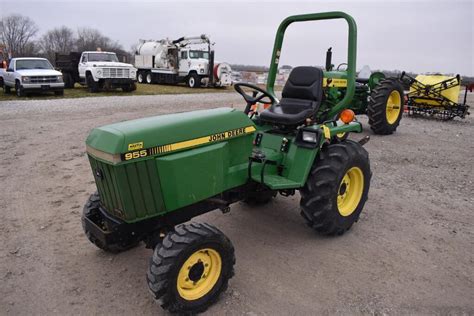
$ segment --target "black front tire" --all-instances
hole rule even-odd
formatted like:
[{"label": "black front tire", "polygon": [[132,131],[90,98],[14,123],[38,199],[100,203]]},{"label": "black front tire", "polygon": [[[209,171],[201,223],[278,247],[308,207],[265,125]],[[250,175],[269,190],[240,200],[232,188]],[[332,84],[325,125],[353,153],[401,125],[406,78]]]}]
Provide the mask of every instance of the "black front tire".
[{"label": "black front tire", "polygon": [[[401,82],[395,78],[389,78],[387,79],[383,79],[373,90],[370,95],[367,110],[367,114],[369,118],[369,125],[375,134],[386,135],[392,134],[398,127],[402,118],[404,105],[404,91]],[[389,105],[389,98],[391,98],[392,93],[394,93],[393,100],[398,99],[395,105]],[[398,109],[398,114],[390,118],[390,112],[394,109]]]},{"label": "black front tire", "polygon": [[15,85],[15,88],[16,94],[18,97],[22,97],[26,96],[26,93],[25,93],[23,88],[19,82],[17,81]]},{"label": "black front tire", "polygon": [[123,86],[122,89],[123,92],[132,92],[136,90],[137,88],[136,84],[134,83],[130,83],[130,84]]},{"label": "black front tire", "polygon": [[193,73],[189,75],[187,79],[187,84],[189,88],[199,88],[201,85],[201,78],[195,73]]},{"label": "black front tire", "polygon": [[98,248],[110,253],[119,253],[130,249],[136,247],[139,243],[139,241],[133,241],[126,243],[117,243],[105,244],[96,238],[87,229],[85,223],[85,217],[89,215],[99,211],[100,203],[100,199],[99,194],[96,192],[90,196],[83,209],[83,213],[81,219],[83,230],[86,236],[90,242],[94,244]]},{"label": "black front tire", "polygon": [[99,91],[99,83],[94,81],[94,80],[91,74],[89,72],[86,77],[86,81],[88,90],[90,93],[95,93]]},{"label": "black front tire", "polygon": [[[369,159],[367,151],[358,143],[350,140],[345,140],[344,142],[332,144],[323,149],[314,163],[313,167],[305,185],[300,191],[301,197],[300,205],[302,217],[306,220],[308,225],[318,232],[324,235],[341,235],[348,230],[358,219],[367,199],[370,185],[371,173]],[[354,180],[352,189],[349,191],[349,185],[346,186],[346,175],[350,175],[354,170],[358,170],[357,172],[363,180],[361,186],[357,186],[357,181]],[[338,198],[347,197],[352,193],[356,192],[354,199],[349,212],[343,206],[338,204]],[[348,193],[345,197],[343,193]],[[344,192],[342,191],[344,185]]]},{"label": "black front tire", "polygon": [[[190,223],[177,226],[174,231],[167,234],[161,243],[157,245],[152,256],[147,276],[148,286],[156,301],[165,309],[173,313],[191,314],[203,312],[218,299],[219,295],[227,289],[229,279],[233,276],[235,260],[234,249],[229,239],[220,231],[211,225],[198,223]],[[201,291],[197,297],[186,297],[186,288],[178,280],[178,276],[183,276],[182,272],[186,278],[185,286],[190,282],[194,282],[194,286],[201,287],[207,281],[206,276],[215,275],[211,280],[216,281],[205,291]],[[207,261],[206,252],[208,256],[215,253],[219,254],[220,260],[220,270],[214,270],[218,265],[213,261]],[[200,259],[193,263],[194,256],[204,256],[202,262]],[[202,267],[203,262],[208,265]]]}]

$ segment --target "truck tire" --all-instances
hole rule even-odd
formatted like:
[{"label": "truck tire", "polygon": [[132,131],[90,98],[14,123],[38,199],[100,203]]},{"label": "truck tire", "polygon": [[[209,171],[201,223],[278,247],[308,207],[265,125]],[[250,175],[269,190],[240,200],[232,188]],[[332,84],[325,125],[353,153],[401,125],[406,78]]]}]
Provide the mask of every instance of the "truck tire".
[{"label": "truck tire", "polygon": [[369,118],[369,124],[374,133],[384,135],[392,134],[397,129],[403,114],[404,92],[403,87],[399,80],[394,78],[382,79],[379,84],[373,89],[369,98],[369,101],[367,109],[367,114]]},{"label": "truck tire", "polygon": [[87,73],[86,77],[86,81],[88,90],[90,93],[94,93],[98,92],[99,88],[98,82],[95,82],[91,74],[89,73]]},{"label": "truck tire", "polygon": [[23,97],[26,96],[26,92],[25,94],[24,90],[19,81],[16,81],[15,86],[16,95],[19,97]]},{"label": "truck tire", "polygon": [[146,83],[148,84],[152,84],[153,82],[153,77],[151,72],[147,72],[146,75],[145,80],[146,78]]},{"label": "truck tire", "polygon": [[130,84],[123,86],[122,89],[123,92],[132,92],[136,90],[137,88],[136,84],[134,83],[130,83]]},{"label": "truck tire", "polygon": [[341,235],[348,230],[358,219],[367,199],[370,185],[371,173],[368,153],[359,143],[349,140],[343,142],[332,144],[323,149],[315,161],[312,169],[305,185],[300,191],[301,197],[301,215],[316,232],[326,235]]},{"label": "truck tire", "polygon": [[69,89],[74,88],[74,84],[75,84],[73,77],[70,73],[64,73],[63,75],[64,87],[65,89]]},{"label": "truck tire", "polygon": [[116,253],[122,252],[130,249],[138,245],[139,243],[138,241],[134,241],[129,243],[122,243],[104,244],[96,238],[88,231],[86,227],[84,218],[89,215],[99,211],[100,201],[99,194],[96,192],[90,196],[83,209],[83,213],[81,219],[83,230],[86,236],[90,242],[100,249],[104,250],[105,252]]},{"label": "truck tire", "polygon": [[195,73],[193,73],[189,75],[187,79],[187,84],[189,88],[197,88],[201,86],[201,80],[199,76]]},{"label": "truck tire", "polygon": [[144,83],[145,79],[144,81],[144,72],[140,71],[141,72],[138,72],[137,78],[137,82],[141,84]]},{"label": "truck tire", "polygon": [[156,246],[150,262],[147,278],[148,286],[156,301],[165,309],[171,312],[188,315],[203,312],[213,303],[217,300],[220,294],[227,289],[228,281],[234,274],[234,268],[235,260],[234,249],[229,239],[220,231],[211,225],[198,223],[190,223],[177,226],[174,231],[167,234],[161,243]]}]

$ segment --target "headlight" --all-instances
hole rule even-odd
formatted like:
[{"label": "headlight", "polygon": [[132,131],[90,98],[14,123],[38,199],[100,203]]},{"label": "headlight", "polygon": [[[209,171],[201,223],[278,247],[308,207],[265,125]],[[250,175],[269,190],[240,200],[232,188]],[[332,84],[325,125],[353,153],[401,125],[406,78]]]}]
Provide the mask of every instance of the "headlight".
[{"label": "headlight", "polygon": [[304,142],[317,143],[317,134],[312,132],[307,131],[303,131],[302,135],[302,139]]},{"label": "headlight", "polygon": [[102,76],[102,70],[101,69],[97,69],[96,74],[98,77]]},{"label": "headlight", "polygon": [[204,69],[200,69],[200,73],[204,73]]},{"label": "headlight", "polygon": [[21,79],[21,81],[27,83],[25,82],[30,82],[30,77],[26,76],[22,76]]},{"label": "headlight", "polygon": [[63,76],[61,75],[59,76],[57,76],[57,81],[59,82],[63,82]]},{"label": "headlight", "polygon": [[136,71],[135,70],[131,70],[130,72],[130,76],[133,78],[135,78],[136,74]]}]

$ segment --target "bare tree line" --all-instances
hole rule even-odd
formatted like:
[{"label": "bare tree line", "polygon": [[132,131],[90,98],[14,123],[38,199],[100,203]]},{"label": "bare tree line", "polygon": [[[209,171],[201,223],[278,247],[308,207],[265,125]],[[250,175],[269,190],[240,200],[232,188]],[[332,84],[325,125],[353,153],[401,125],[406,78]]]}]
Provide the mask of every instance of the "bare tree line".
[{"label": "bare tree line", "polygon": [[63,53],[67,53],[71,51],[81,51],[101,49],[126,54],[119,42],[113,40],[102,34],[99,30],[85,27],[79,28],[75,31],[67,26],[62,26],[49,30],[38,38],[39,29],[34,21],[28,17],[17,14],[14,14],[0,19],[0,46],[10,57],[37,56],[41,56],[47,58],[54,63],[56,52]]}]

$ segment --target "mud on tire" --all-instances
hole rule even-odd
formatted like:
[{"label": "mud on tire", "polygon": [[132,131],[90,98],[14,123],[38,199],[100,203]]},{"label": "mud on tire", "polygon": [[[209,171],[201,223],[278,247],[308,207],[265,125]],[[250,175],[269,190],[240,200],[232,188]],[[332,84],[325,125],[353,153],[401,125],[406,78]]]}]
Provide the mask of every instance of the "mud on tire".
[{"label": "mud on tire", "polygon": [[[167,234],[161,244],[157,245],[151,258],[147,277],[147,281],[150,291],[157,302],[165,309],[173,313],[182,313],[186,314],[203,312],[211,305],[228,286],[228,281],[234,274],[233,267],[235,263],[234,249],[229,239],[220,231],[211,225],[198,223],[190,223],[176,226],[175,230]],[[183,293],[183,289],[180,282],[183,271],[189,274],[189,279],[197,263],[191,266],[193,256],[207,250],[217,252],[221,258],[220,272],[215,279],[215,283],[205,292],[200,296],[192,298],[186,297],[187,293]],[[205,283],[206,272],[209,277],[214,263],[210,263],[207,271],[201,269],[201,275],[191,280],[197,285]],[[187,276],[186,281],[190,281]]]},{"label": "mud on tire", "polygon": [[[353,223],[357,221],[367,199],[370,184],[371,174],[368,153],[360,144],[350,140],[345,140],[344,142],[332,144],[324,148],[316,160],[306,183],[304,187],[300,190],[301,198],[300,204],[301,208],[301,214],[309,226],[319,233],[326,235],[341,235],[345,232],[350,229]],[[343,215],[338,204],[338,198],[341,194],[341,188],[348,172],[358,167],[363,178],[363,187],[360,191],[360,200],[355,204],[351,213]]]}]

